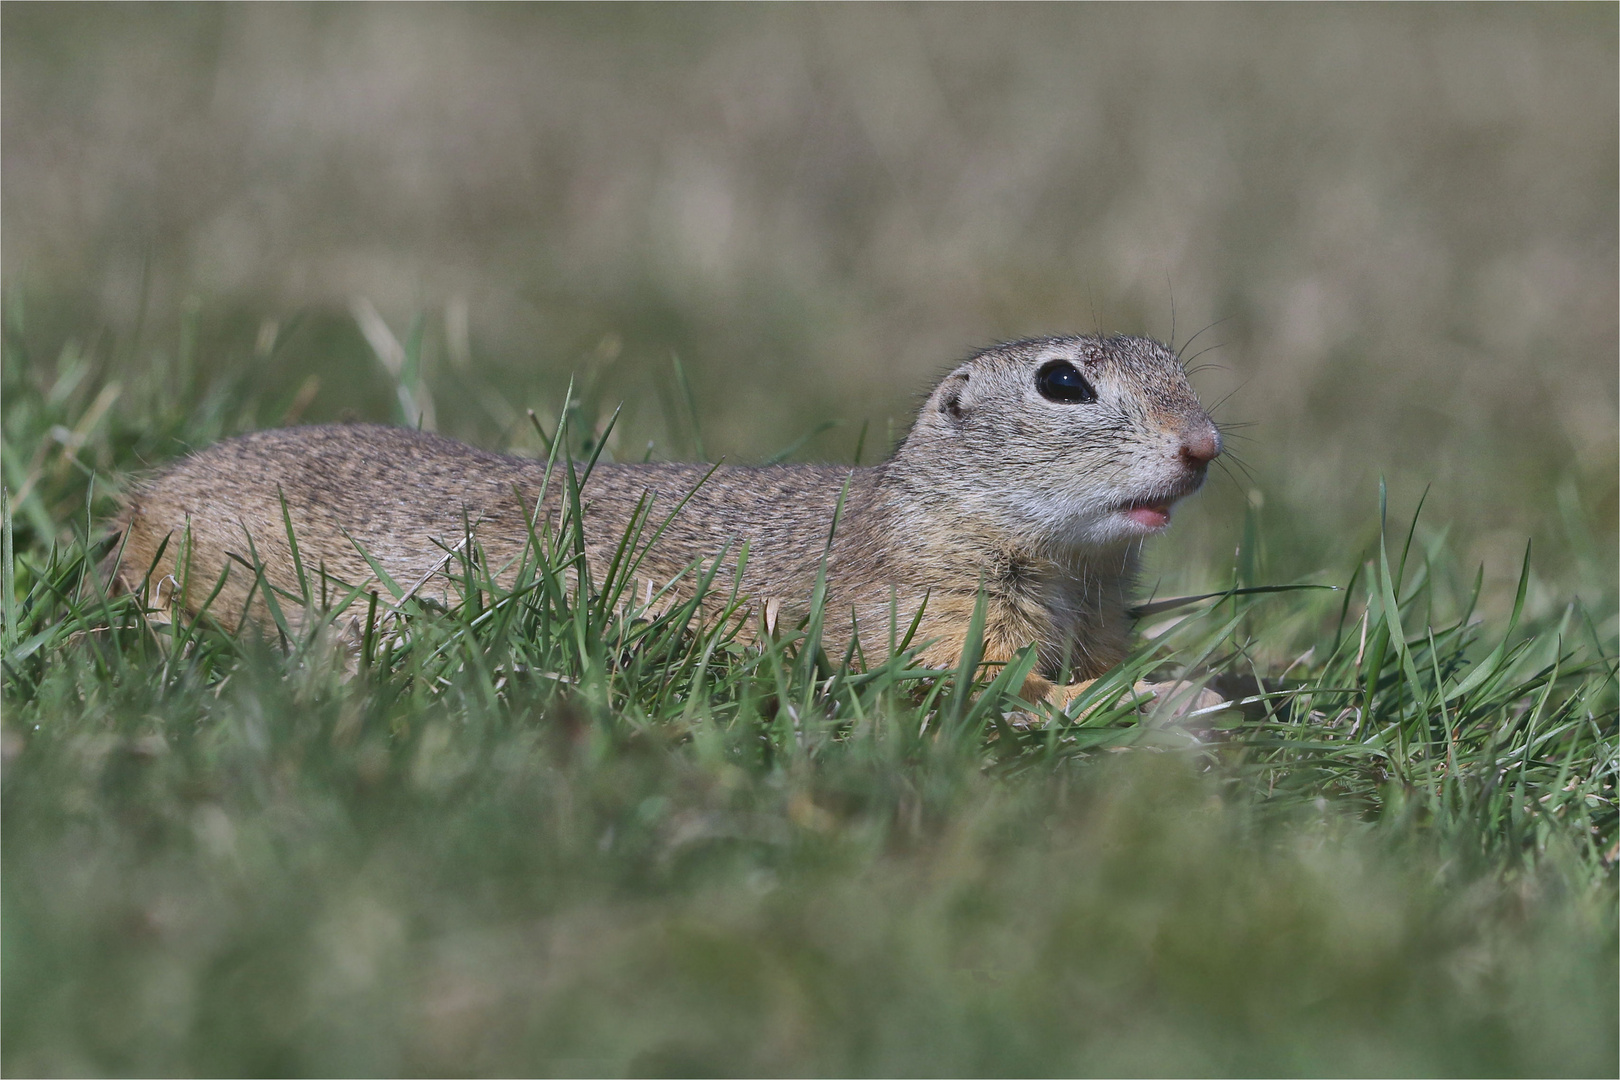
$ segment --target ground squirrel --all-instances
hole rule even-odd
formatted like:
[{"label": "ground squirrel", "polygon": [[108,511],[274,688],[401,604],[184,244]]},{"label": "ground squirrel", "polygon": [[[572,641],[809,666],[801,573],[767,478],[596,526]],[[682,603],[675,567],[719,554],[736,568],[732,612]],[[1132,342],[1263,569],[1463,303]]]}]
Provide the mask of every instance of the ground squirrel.
[{"label": "ground squirrel", "polygon": [[[904,629],[921,607],[922,660],[942,668],[958,663],[981,587],[986,597],[983,659],[1002,663],[1026,645],[1037,644],[1040,658],[1023,696],[1062,704],[1128,652],[1129,597],[1141,540],[1167,526],[1172,502],[1196,490],[1221,449],[1220,432],[1198,400],[1174,351],[1143,338],[1075,336],[1029,340],[985,349],[953,369],[934,389],[892,457],[873,467],[794,465],[597,464],[582,488],[587,559],[599,576],[643,495],[651,495],[654,522],[691,496],[647,554],[638,575],[661,586],[699,561],[726,554],[713,589],[729,595],[741,544],[748,552],[739,591],[787,626],[803,616],[825,557],[828,642],[847,642],[853,624],[867,658],[886,653],[894,620]],[[491,569],[515,564],[525,547],[545,471],[543,462],[496,454],[415,430],[358,424],[262,430],[195,452],[134,489],[118,522],[124,534],[115,580],[160,602],[183,574],[174,563],[189,528],[189,605],[197,606],[228,566],[232,569],[212,613],[243,613],[254,576],[230,557],[258,558],[274,586],[299,591],[283,518],[283,497],[304,564],[352,585],[377,580],[356,542],[398,583],[421,583],[420,595],[446,595],[445,552],[464,540],[469,521]],[[543,511],[558,514],[564,486],[554,474]],[[844,507],[828,553],[829,531],[841,496]]]}]

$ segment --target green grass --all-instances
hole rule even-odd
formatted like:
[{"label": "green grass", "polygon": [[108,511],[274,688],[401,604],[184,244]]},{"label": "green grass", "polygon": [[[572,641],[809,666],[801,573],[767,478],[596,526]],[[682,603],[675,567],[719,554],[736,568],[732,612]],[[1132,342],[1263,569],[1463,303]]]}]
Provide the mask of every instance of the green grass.
[{"label": "green grass", "polygon": [[[677,609],[649,618],[622,591],[627,571],[585,585],[573,530],[540,535],[515,583],[499,587],[473,552],[459,561],[460,601],[448,607],[357,598],[303,635],[169,625],[88,580],[115,476],[287,411],[237,375],[200,388],[184,335],[174,363],[111,383],[107,364],[73,350],[44,363],[9,324],[4,359],[3,891],[4,1071],[8,1074],[1613,1074],[1617,1071],[1616,618],[1576,605],[1533,616],[1528,551],[1511,617],[1475,619],[1480,577],[1457,564],[1446,537],[1369,507],[1377,538],[1368,549],[1299,583],[1341,588],[1235,595],[1144,619],[1144,644],[1090,699],[1084,717],[1011,725],[1018,672],[927,671],[905,654],[870,669],[819,648],[818,616],[753,648]],[[1134,712],[1127,687],[1147,672],[1213,679],[1244,707],[1200,722]],[[1268,585],[1263,528],[1254,518],[1227,586]],[[602,418],[577,409],[557,431],[559,453],[601,452]],[[329,625],[354,616],[365,627],[356,652]],[[316,585],[275,602],[324,611]]]}]

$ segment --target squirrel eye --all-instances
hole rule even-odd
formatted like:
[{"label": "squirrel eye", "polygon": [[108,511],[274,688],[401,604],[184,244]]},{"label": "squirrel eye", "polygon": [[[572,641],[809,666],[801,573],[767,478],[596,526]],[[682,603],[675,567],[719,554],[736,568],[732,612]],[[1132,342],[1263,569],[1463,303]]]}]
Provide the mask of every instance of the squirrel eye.
[{"label": "squirrel eye", "polygon": [[1044,366],[1037,372],[1036,383],[1041,395],[1051,401],[1065,403],[1090,403],[1097,400],[1096,391],[1072,363],[1065,361],[1055,361]]}]

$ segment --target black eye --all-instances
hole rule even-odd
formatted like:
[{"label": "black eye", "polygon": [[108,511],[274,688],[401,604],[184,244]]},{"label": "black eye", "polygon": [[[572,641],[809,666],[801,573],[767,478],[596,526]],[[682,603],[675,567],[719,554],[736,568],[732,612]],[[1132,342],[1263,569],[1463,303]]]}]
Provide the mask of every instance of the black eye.
[{"label": "black eye", "polygon": [[1097,395],[1094,389],[1073,364],[1066,361],[1056,361],[1043,366],[1038,372],[1036,378],[1037,387],[1042,396],[1054,402],[1069,403],[1090,403],[1096,401]]}]

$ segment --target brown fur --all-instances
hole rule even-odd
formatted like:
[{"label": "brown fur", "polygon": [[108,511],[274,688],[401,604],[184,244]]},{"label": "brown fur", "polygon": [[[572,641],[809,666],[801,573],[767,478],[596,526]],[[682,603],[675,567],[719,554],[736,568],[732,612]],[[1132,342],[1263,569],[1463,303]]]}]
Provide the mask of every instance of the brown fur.
[{"label": "brown fur", "polygon": [[[1197,488],[1220,440],[1172,352],[1145,339],[1072,337],[1022,342],[986,350],[957,367],[935,389],[892,458],[870,469],[808,464],[749,467],[679,464],[598,464],[584,484],[586,555],[599,581],[642,497],[651,498],[649,537],[682,499],[690,498],[637,569],[640,599],[730,546],[713,588],[730,594],[739,550],[748,547],[739,593],[789,627],[806,613],[842,492],[845,504],[827,559],[829,641],[841,646],[855,625],[867,659],[887,654],[892,624],[902,633],[921,606],[925,661],[946,666],[958,661],[981,585],[987,598],[984,659],[998,663],[1029,643],[1039,644],[1040,663],[1025,692],[1047,697],[1061,671],[1093,679],[1128,650],[1128,596],[1142,533],[1120,517],[1124,505],[1163,505]],[[354,545],[360,544],[399,586],[426,597],[454,594],[444,573],[469,526],[490,567],[509,574],[524,550],[546,472],[542,462],[491,453],[432,434],[371,424],[263,430],[198,451],[136,488],[118,522],[125,533],[116,581],[162,605],[174,603],[184,581],[184,607],[193,614],[227,567],[227,582],[209,610],[226,621],[264,618],[262,599],[248,605],[254,574],[230,558],[261,562],[271,583],[299,592],[282,510],[283,496],[306,573],[376,588],[374,573]],[[1036,390],[1036,372],[1055,359],[1071,360],[1097,390],[1098,401],[1082,404],[1049,402]],[[556,520],[567,490],[562,468],[556,468],[540,511]]]}]

